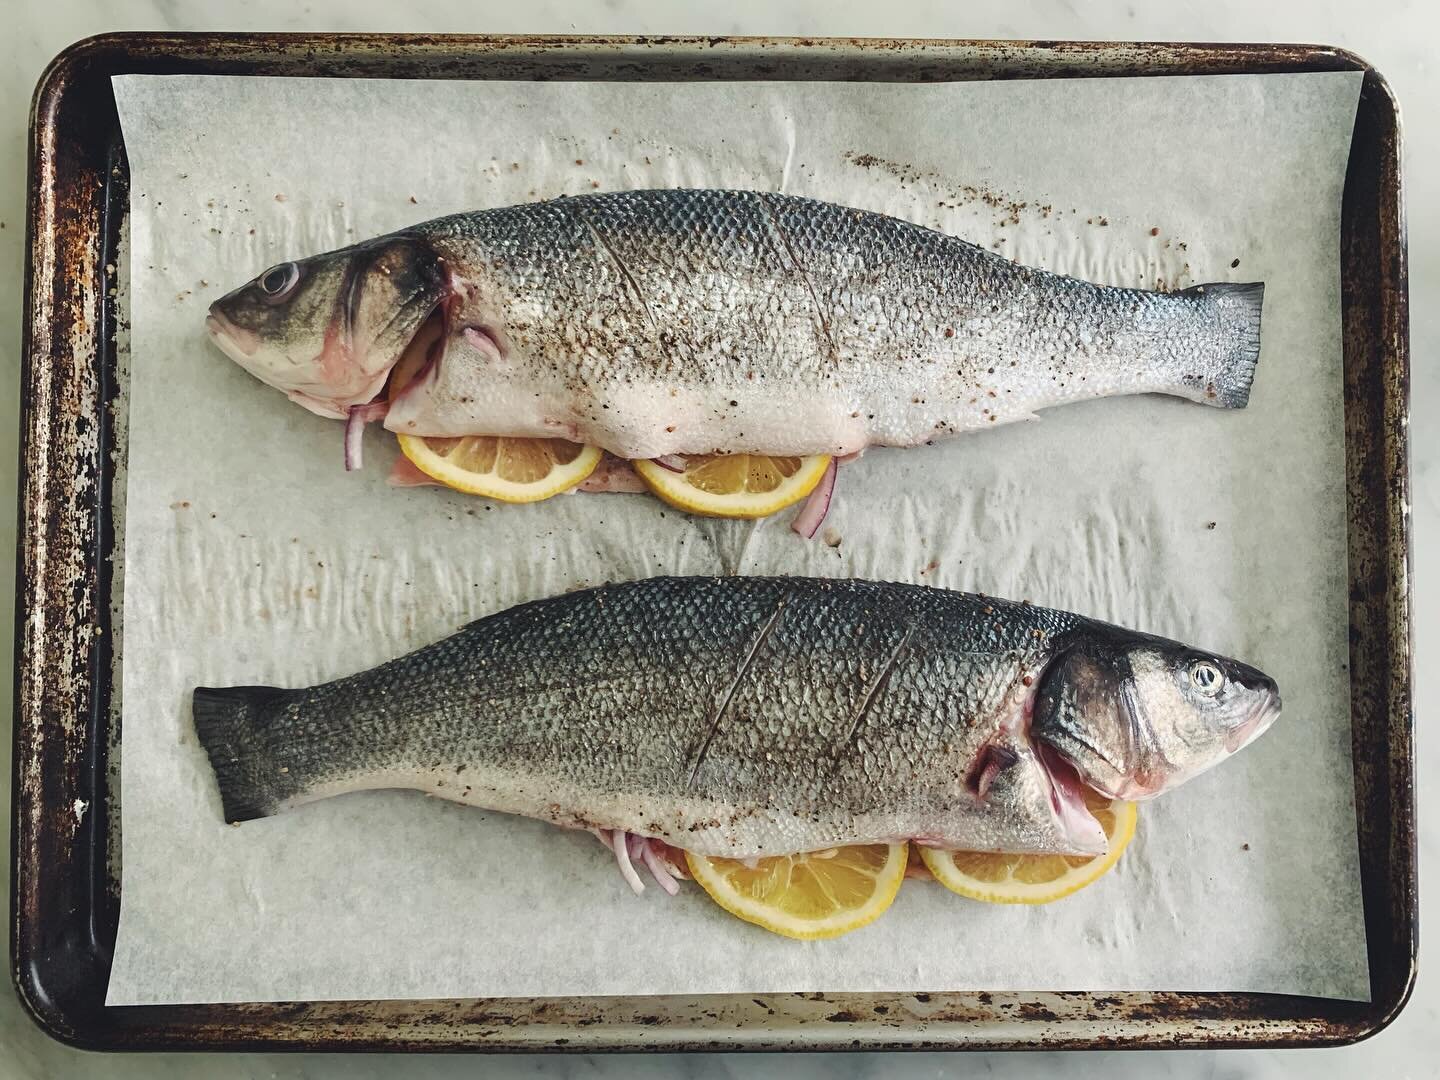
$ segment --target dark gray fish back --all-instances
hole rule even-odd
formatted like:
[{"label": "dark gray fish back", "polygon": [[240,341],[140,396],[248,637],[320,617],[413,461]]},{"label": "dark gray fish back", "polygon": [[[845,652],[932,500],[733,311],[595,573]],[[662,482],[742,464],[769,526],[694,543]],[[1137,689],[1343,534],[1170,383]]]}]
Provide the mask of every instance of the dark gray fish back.
[{"label": "dark gray fish back", "polygon": [[1053,648],[1051,639],[1077,621],[1064,613],[914,586],[805,579],[658,579],[583,591],[531,603],[480,620],[444,641],[366,673],[309,691],[297,722],[331,735],[292,767],[315,783],[378,767],[527,763],[595,790],[659,796],[692,795],[745,805],[764,794],[789,806],[881,804],[989,733],[978,730],[1022,676]]}]

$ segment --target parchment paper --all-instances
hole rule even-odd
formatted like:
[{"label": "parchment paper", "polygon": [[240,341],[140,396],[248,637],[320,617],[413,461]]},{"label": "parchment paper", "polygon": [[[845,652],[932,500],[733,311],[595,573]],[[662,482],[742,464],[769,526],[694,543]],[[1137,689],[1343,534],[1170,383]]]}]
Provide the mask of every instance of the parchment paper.
[{"label": "parchment paper", "polygon": [[[1368,992],[1356,855],[1348,724],[1346,578],[1338,282],[1338,209],[1360,76],[1343,74],[939,85],[447,83],[126,76],[115,81],[132,175],[133,344],[123,634],[123,899],[109,1003],[456,996],[1021,988],[1247,990],[1364,998]],[[1286,712],[1268,735],[1219,769],[1142,808],[1138,840],[1107,880],[1051,908],[987,907],[913,881],[877,924],[837,941],[801,945],[731,919],[691,885],[675,900],[653,888],[635,899],[594,838],[397,791],[348,796],[236,828],[224,825],[213,777],[193,734],[187,696],[195,684],[309,684],[374,665],[489,612],[575,586],[666,572],[852,575],[981,590],[1084,612],[1254,661],[1280,681]],[[1264,349],[1249,410],[1231,414],[1169,399],[1117,399],[1056,409],[1041,420],[910,451],[873,451],[842,471],[830,545],[799,541],[782,517],[753,524],[692,520],[645,496],[576,496],[510,508],[437,490],[386,487],[394,440],[372,428],[362,474],[341,471],[341,425],[306,414],[209,346],[201,324],[207,302],[279,259],[330,249],[434,215],[598,189],[690,185],[776,189],[862,206],[942,228],[1034,264],[1107,282],[1175,286],[1210,280],[1265,280]]]}]

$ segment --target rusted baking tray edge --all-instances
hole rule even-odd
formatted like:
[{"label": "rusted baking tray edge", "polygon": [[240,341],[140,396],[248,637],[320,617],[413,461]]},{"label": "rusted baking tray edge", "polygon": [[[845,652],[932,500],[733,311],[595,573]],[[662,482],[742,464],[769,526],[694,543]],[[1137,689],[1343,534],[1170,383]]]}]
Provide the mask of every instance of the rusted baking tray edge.
[{"label": "rusted baking tray edge", "polygon": [[[143,34],[106,36],[78,43],[56,59],[40,80],[33,103],[23,359],[13,824],[12,971],[25,1005],[44,1029],[63,1041],[90,1048],[717,1050],[1285,1046],[1350,1043],[1381,1030],[1405,1005],[1416,971],[1416,894],[1412,743],[1407,426],[1409,396],[1407,282],[1397,106],[1380,74],[1350,52],[1320,46],[796,39]],[[110,708],[114,457],[123,453],[114,428],[117,314],[106,276],[128,206],[127,170],[109,78],[124,73],[486,79],[813,79],[917,81],[1332,71],[1364,71],[1342,213],[1342,278],[1354,761],[1371,1003],[1248,993],[990,992],[328,1002],[105,1007],[118,910],[118,883],[109,876],[118,835],[108,747],[117,744]]]}]

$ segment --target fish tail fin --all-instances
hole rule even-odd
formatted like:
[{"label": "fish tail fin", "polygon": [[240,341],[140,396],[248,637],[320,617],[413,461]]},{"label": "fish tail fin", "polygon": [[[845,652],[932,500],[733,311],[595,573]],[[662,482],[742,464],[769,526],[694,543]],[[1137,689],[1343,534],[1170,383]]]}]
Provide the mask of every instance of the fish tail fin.
[{"label": "fish tail fin", "polygon": [[193,693],[192,704],[195,727],[200,742],[209,759],[217,779],[226,822],[236,823],[276,813],[284,799],[295,793],[298,783],[276,759],[267,734],[276,720],[286,715],[286,708],[300,697],[302,692],[263,686],[243,686],[224,688],[197,687]]},{"label": "fish tail fin", "polygon": [[1208,402],[1222,408],[1239,409],[1247,405],[1260,351],[1261,323],[1264,282],[1248,283],[1208,283],[1185,289],[1179,294],[1206,302],[1216,312],[1225,345],[1213,376],[1212,393]]}]

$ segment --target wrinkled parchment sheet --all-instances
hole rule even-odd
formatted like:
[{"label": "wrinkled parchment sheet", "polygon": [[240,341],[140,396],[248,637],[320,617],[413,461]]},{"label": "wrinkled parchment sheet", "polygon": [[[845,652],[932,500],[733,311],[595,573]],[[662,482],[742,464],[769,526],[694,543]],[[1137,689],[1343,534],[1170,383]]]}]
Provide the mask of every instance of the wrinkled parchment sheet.
[{"label": "wrinkled parchment sheet", "polygon": [[[1337,216],[1360,76],[1342,74],[946,85],[459,83],[132,76],[115,80],[132,175],[133,345],[123,619],[123,901],[109,1003],[475,996],[981,989],[1239,990],[1367,997],[1350,757]],[[493,611],[577,586],[662,573],[855,575],[977,590],[1084,612],[1253,661],[1280,681],[1286,712],[1268,735],[1224,766],[1141,809],[1138,838],[1112,875],[1049,908],[986,906],[913,881],[877,924],[836,941],[797,944],[730,918],[691,884],[674,900],[653,887],[636,899],[594,837],[396,791],[345,796],[235,828],[224,824],[213,776],[193,733],[188,697],[195,684],[307,685],[375,665]],[[642,495],[577,495],[517,508],[432,489],[388,488],[394,439],[372,426],[362,473],[342,471],[341,424],[313,416],[250,377],[206,341],[205,305],[275,261],[334,248],[439,214],[582,192],[650,186],[725,186],[787,191],[885,212],[955,233],[1033,264],[1110,283],[1173,287],[1213,280],[1265,280],[1264,349],[1249,410],[1230,413],[1163,398],[1127,398],[1063,407],[1030,422],[908,451],[873,451],[841,472],[829,544],[799,540],[783,515],[756,524],[694,520]]]}]

